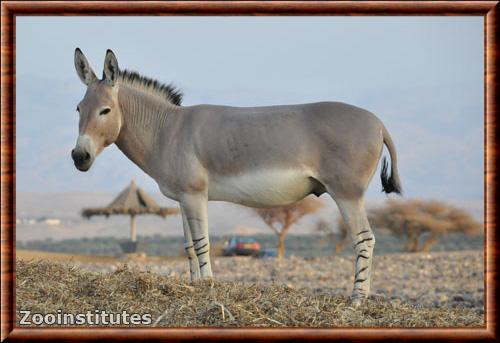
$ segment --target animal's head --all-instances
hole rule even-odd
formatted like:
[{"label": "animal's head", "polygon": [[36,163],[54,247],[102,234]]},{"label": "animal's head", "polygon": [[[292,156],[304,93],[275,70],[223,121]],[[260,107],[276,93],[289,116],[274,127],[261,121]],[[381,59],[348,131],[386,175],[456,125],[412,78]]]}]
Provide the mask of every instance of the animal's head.
[{"label": "animal's head", "polygon": [[103,78],[99,80],[90,66],[86,58],[80,49],[76,47],[74,60],[76,71],[80,79],[87,87],[86,92],[82,100],[78,103],[76,108],[79,113],[79,135],[75,147],[71,153],[72,158],[77,169],[81,171],[88,171],[97,155],[106,147],[115,142],[119,135],[122,123],[122,116],[118,101],[118,83],[119,71],[117,59],[111,50],[107,50],[104,63]]}]

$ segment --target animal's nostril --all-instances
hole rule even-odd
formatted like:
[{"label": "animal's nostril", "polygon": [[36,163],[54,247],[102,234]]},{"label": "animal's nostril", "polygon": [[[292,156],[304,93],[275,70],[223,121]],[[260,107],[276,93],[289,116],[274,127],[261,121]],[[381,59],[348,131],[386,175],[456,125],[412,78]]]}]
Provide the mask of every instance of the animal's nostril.
[{"label": "animal's nostril", "polygon": [[91,158],[91,156],[88,152],[75,149],[73,149],[71,153],[73,159],[76,165],[81,165],[88,162]]}]

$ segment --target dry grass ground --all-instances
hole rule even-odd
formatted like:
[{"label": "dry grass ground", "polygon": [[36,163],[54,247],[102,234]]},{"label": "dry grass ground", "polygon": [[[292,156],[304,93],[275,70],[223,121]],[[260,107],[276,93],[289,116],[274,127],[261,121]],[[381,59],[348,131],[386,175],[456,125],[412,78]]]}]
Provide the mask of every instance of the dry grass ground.
[{"label": "dry grass ground", "polygon": [[[375,254],[372,282],[372,292],[394,302],[399,301],[421,307],[467,307],[475,310],[480,314],[484,314],[484,264],[482,251],[478,250],[465,251],[422,253],[403,253],[379,255]],[[352,289],[354,258],[350,256],[326,256],[312,258],[290,257],[280,262],[273,259],[258,259],[246,257],[212,258],[212,267],[217,280],[231,282],[267,284],[285,284],[296,289],[304,289],[313,294],[331,294],[348,296]],[[91,256],[68,254],[56,254],[33,251],[29,252],[17,253],[18,258],[31,259],[43,259],[53,261],[64,261],[93,272],[112,272],[120,268],[124,263],[142,270],[148,270],[166,276],[188,278],[189,274],[186,257],[144,257],[139,254],[118,258]]]},{"label": "dry grass ground", "polygon": [[358,309],[351,308],[346,295],[313,293],[309,289],[274,283],[227,281],[206,281],[190,284],[186,278],[162,275],[154,272],[122,265],[110,272],[97,272],[61,262],[17,259],[17,292],[16,296],[17,310],[29,310],[33,313],[55,313],[59,310],[65,313],[83,313],[98,309],[117,314],[125,310],[129,313],[151,314],[155,326],[174,326],[178,327],[193,326],[266,327],[297,326],[332,327],[350,327],[354,326],[377,327],[445,327],[484,326],[484,315],[475,309],[456,307],[421,307],[403,302],[381,298],[369,299],[364,306]]},{"label": "dry grass ground", "polygon": [[80,255],[75,254],[71,255],[66,253],[48,252],[42,251],[20,250],[16,250],[16,258],[24,260],[36,259],[54,261],[59,261],[63,262],[72,261],[86,263],[114,263],[118,261],[116,258],[112,257],[102,256]]},{"label": "dry grass ground", "polygon": [[161,256],[147,256],[141,253],[129,254],[122,256],[124,257],[103,256],[99,256],[78,254],[74,254],[40,251],[16,249],[16,258],[23,260],[43,260],[57,262],[66,262],[80,264],[86,264],[114,265],[130,261],[154,263],[162,263],[176,261],[185,261],[185,257]]}]

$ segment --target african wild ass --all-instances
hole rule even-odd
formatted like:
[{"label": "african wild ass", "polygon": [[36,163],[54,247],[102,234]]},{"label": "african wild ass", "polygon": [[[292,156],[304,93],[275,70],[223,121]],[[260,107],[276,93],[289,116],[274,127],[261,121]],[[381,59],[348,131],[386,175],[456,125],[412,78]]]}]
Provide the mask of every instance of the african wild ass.
[{"label": "african wild ass", "polygon": [[98,154],[106,147],[114,143],[132,161],[155,180],[164,195],[179,202],[182,213],[186,252],[189,259],[191,279],[212,277],[209,250],[207,200],[222,200],[254,207],[282,206],[293,203],[310,194],[320,195],[326,192],[333,198],[350,229],[356,255],[356,261],[352,301],[357,307],[369,293],[372,256],[375,240],[364,209],[364,194],[375,171],[385,143],[391,158],[391,172],[388,176],[388,164],[384,157],[381,173],[382,187],[386,193],[401,192],[395,147],[387,129],[375,115],[363,109],[341,102],[322,102],[310,104],[243,108],[211,105],[181,106],[182,94],[174,88],[132,72],[119,69],[116,57],[111,50],[107,51],[104,63],[103,79],[99,80],[81,51],[77,47],[74,60],[77,73],[87,89],[77,108],[80,114],[78,139],[72,155],[76,168],[87,172]]}]

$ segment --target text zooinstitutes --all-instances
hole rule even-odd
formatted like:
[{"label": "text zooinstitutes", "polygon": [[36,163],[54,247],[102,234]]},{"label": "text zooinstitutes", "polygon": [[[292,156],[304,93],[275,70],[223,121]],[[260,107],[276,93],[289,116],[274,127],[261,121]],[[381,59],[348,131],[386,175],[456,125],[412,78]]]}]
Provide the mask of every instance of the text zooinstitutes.
[{"label": "text zooinstitutes", "polygon": [[57,313],[49,313],[45,314],[37,313],[31,313],[31,311],[20,310],[21,318],[20,325],[102,325],[146,325],[151,324],[152,321],[151,314],[128,314],[125,310],[120,313],[111,313],[101,310],[88,311],[85,313],[79,313],[75,314],[71,313],[63,313],[62,310],[58,310]]}]

